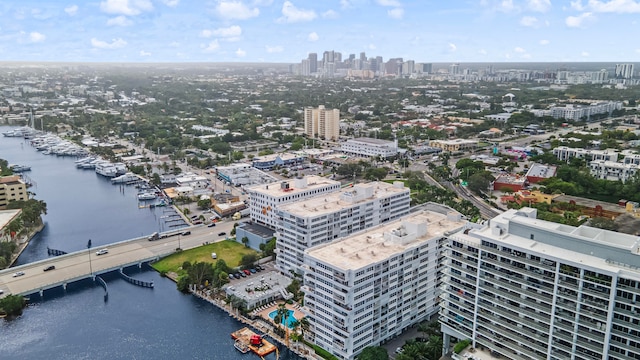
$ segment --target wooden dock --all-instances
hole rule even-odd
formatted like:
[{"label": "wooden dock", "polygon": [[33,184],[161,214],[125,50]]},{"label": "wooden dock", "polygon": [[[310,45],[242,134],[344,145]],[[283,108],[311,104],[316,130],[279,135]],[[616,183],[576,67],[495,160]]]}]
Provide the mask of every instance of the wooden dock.
[{"label": "wooden dock", "polygon": [[275,345],[272,344],[263,338],[260,346],[251,345],[250,340],[253,335],[257,335],[256,333],[247,327],[246,327],[231,333],[231,337],[236,340],[247,346],[251,351],[260,356],[263,357],[273,352],[277,349]]}]

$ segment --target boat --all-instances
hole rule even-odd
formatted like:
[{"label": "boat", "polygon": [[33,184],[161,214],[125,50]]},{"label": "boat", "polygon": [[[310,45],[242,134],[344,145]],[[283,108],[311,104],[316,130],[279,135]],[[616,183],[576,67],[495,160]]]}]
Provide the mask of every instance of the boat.
[{"label": "boat", "polygon": [[107,177],[113,177],[117,176],[119,171],[121,171],[121,167],[120,167],[116,164],[115,164],[108,162],[104,162],[96,164],[95,168],[95,172],[100,175]]},{"label": "boat", "polygon": [[156,199],[157,195],[153,192],[146,191],[146,192],[139,193],[137,196],[138,198],[138,200],[152,200]]},{"label": "boat", "polygon": [[122,175],[118,176],[111,179],[111,182],[115,184],[128,183],[135,181],[140,180],[140,179],[136,174],[129,172]]},{"label": "boat", "polygon": [[234,347],[239,351],[244,354],[245,354],[250,351],[250,349],[248,345],[244,343],[239,339],[236,339],[234,343]]},{"label": "boat", "polygon": [[14,173],[17,173],[29,171],[31,170],[31,166],[21,165],[13,164],[15,165],[11,165],[10,168]]}]

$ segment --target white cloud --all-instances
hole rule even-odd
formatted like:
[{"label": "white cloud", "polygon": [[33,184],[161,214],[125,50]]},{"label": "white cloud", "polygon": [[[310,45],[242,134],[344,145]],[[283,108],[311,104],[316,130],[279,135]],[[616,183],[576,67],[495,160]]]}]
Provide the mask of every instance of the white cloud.
[{"label": "white cloud", "polygon": [[146,57],[151,56],[151,53],[149,52],[147,52],[143,50],[142,49],[139,53],[140,56],[142,57]]},{"label": "white cloud", "polygon": [[273,2],[273,0],[254,0],[252,4],[254,6],[268,6],[272,4]]},{"label": "white cloud", "polygon": [[200,36],[205,38],[209,38],[209,37],[213,36],[213,31],[211,30],[205,29],[201,31]]},{"label": "white cloud", "polygon": [[640,48],[639,48],[635,50],[636,53],[640,53]]},{"label": "white cloud", "polygon": [[312,10],[308,10],[300,9],[296,7],[289,1],[285,1],[282,7],[282,17],[278,19],[278,22],[285,23],[290,23],[310,21],[314,20],[318,15]]},{"label": "white cloud", "polygon": [[393,8],[395,9],[388,10],[387,13],[390,18],[397,19],[402,19],[404,14],[404,9],[400,8]]},{"label": "white cloud", "polygon": [[524,49],[520,47],[516,47],[515,49],[514,47],[514,51],[517,53],[521,53],[521,54],[526,52],[525,49]]},{"label": "white cloud", "polygon": [[531,27],[535,27],[538,23],[538,19],[534,17],[530,16],[525,16],[520,20],[520,24],[524,26]]},{"label": "white cloud", "polygon": [[123,27],[132,25],[133,23],[131,20],[124,16],[117,16],[117,17],[109,19],[107,22],[108,27],[109,26],[123,26]]},{"label": "white cloud", "polygon": [[516,10],[516,8],[512,0],[503,0],[498,7],[498,10],[504,12],[510,12]]},{"label": "white cloud", "polygon": [[99,40],[95,38],[91,38],[91,43],[94,48],[105,49],[116,49],[121,48],[127,45],[127,42],[121,38],[114,39],[113,38],[111,43],[104,41]]},{"label": "white cloud", "polygon": [[319,40],[319,36],[316,32],[312,32],[307,36],[308,41],[313,42]]},{"label": "white cloud", "polygon": [[240,48],[238,48],[235,53],[237,57],[245,57],[246,55],[246,51],[245,51]]},{"label": "white cloud", "polygon": [[551,1],[549,0],[528,0],[527,3],[527,8],[533,11],[540,12],[544,12],[548,11],[551,7]]},{"label": "white cloud", "polygon": [[584,10],[584,6],[583,8],[582,4],[581,0],[575,0],[577,1],[572,1],[570,2],[571,8],[572,8],[578,11],[582,11]]},{"label": "white cloud", "polygon": [[219,28],[215,30],[214,30],[210,33],[215,36],[227,38],[236,38],[242,35],[242,29],[240,26],[234,25],[229,27],[223,28]]},{"label": "white cloud", "polygon": [[451,43],[449,43],[448,46],[448,50],[451,52],[455,52],[457,50],[457,46],[455,44]]},{"label": "white cloud", "polygon": [[380,5],[383,6],[396,7],[400,7],[402,6],[400,2],[396,0],[379,0],[375,1]]},{"label": "white cloud", "polygon": [[100,3],[100,11],[111,14],[120,14],[130,16],[138,15],[143,12],[153,10],[153,4],[148,0],[105,0]]},{"label": "white cloud", "polygon": [[279,53],[284,51],[283,47],[281,46],[268,46],[268,44],[265,48],[268,53]]},{"label": "white cloud", "polygon": [[584,51],[582,53],[581,51],[581,56],[584,57],[589,57],[590,54],[588,52]]},{"label": "white cloud", "polygon": [[29,41],[33,43],[41,42],[45,40],[46,38],[46,36],[38,32],[31,32],[29,35]]},{"label": "white cloud", "polygon": [[369,44],[368,48],[371,50],[375,50],[378,48],[374,45],[376,44]]},{"label": "white cloud", "polygon": [[220,46],[219,45],[218,41],[217,39],[212,41],[207,45],[202,46],[204,52],[213,52],[218,50]]},{"label": "white cloud", "polygon": [[339,15],[336,11],[329,9],[331,10],[328,10],[323,13],[322,12],[322,17],[326,19],[335,19],[339,17]]},{"label": "white cloud", "polygon": [[481,49],[477,52],[481,55],[487,55],[487,51],[485,49]]},{"label": "white cloud", "polygon": [[180,0],[163,0],[163,3],[168,6],[171,7],[175,7],[179,4]]},{"label": "white cloud", "polygon": [[78,9],[79,9],[77,5],[72,5],[67,7],[63,10],[70,16],[73,16],[77,14]]},{"label": "white cloud", "polygon": [[247,19],[258,16],[260,12],[258,8],[251,8],[244,4],[242,1],[220,1],[215,8],[215,12],[219,15],[217,16],[227,19]]},{"label": "white cloud", "polygon": [[539,41],[539,44],[544,46],[545,45],[551,44],[550,43],[550,41],[546,39],[543,39]]},{"label": "white cloud", "polygon": [[594,18],[592,14],[588,12],[586,13],[581,14],[578,16],[570,16],[565,19],[565,22],[568,27],[581,27],[583,23],[583,22],[592,20]]},{"label": "white cloud", "polygon": [[352,5],[349,0],[340,0],[340,4],[342,9],[346,9],[351,7]]},{"label": "white cloud", "polygon": [[[640,13],[640,2],[633,0],[613,0],[607,1],[593,0],[589,0],[587,4],[584,8],[592,12],[601,13]],[[582,6],[581,1],[576,1],[575,7],[581,11]],[[570,3],[574,8],[574,2]]]}]

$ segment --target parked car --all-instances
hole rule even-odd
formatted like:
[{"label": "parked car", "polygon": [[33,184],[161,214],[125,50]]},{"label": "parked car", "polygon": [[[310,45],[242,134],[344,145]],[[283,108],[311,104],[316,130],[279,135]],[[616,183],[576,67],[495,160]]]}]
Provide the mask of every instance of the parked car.
[{"label": "parked car", "polygon": [[97,256],[103,255],[108,253],[109,251],[108,249],[104,248],[105,249],[98,250],[96,253]]},{"label": "parked car", "polygon": [[217,225],[213,222],[207,225],[209,227],[214,227]]},{"label": "parked car", "polygon": [[261,270],[265,270],[265,268],[261,265],[257,264],[255,267],[256,269]]},{"label": "parked car", "polygon": [[229,279],[232,280],[234,279],[234,275],[232,274],[228,274]]},{"label": "parked car", "polygon": [[225,236],[226,234],[226,232],[222,232],[218,233],[218,236]]},{"label": "parked car", "polygon": [[239,273],[241,277],[246,277],[247,275],[242,271],[240,272]]},{"label": "parked car", "polygon": [[254,268],[252,268],[248,270],[252,273],[256,273],[258,271]]},{"label": "parked car", "polygon": [[243,272],[243,273],[248,276],[252,274],[251,273],[249,270],[245,269],[241,271]]},{"label": "parked car", "polygon": [[186,231],[181,234],[182,236],[186,236],[191,234],[191,231]]},{"label": "parked car", "polygon": [[24,275],[26,274],[22,271],[17,271],[19,272],[16,272],[11,276],[15,277],[19,277]]},{"label": "parked car", "polygon": [[55,266],[53,265],[51,265],[46,267],[42,270],[46,272],[47,271],[54,270],[55,268]]}]

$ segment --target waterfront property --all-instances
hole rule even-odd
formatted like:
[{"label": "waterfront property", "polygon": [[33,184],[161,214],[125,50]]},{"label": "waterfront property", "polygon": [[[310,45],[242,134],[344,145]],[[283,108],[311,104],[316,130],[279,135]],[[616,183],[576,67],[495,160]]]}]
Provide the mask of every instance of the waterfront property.
[{"label": "waterfront property", "polygon": [[275,300],[292,298],[291,294],[287,292],[286,287],[291,283],[291,279],[275,271],[268,271],[255,274],[243,279],[224,286],[224,290],[228,296],[233,295],[245,301],[247,309],[252,309],[269,304]]},{"label": "waterfront property", "polygon": [[460,339],[471,339],[474,347],[484,347],[497,356],[512,359],[608,359],[613,360],[640,359],[640,344],[637,340],[640,314],[640,237],[584,226],[574,227],[537,219],[537,210],[530,208],[512,209],[490,220],[488,224],[469,231],[458,232],[449,236],[444,266],[440,317],[446,350],[451,336]]},{"label": "waterfront property", "polygon": [[429,203],[424,210],[407,215],[395,221],[380,225],[333,242],[311,248],[305,252],[305,266],[304,281],[305,305],[301,310],[309,316],[314,343],[341,359],[354,359],[365,347],[379,345],[399,335],[405,330],[437,312],[440,293],[440,277],[438,264],[443,242],[447,235],[466,227],[468,223],[460,214],[445,206]]}]

